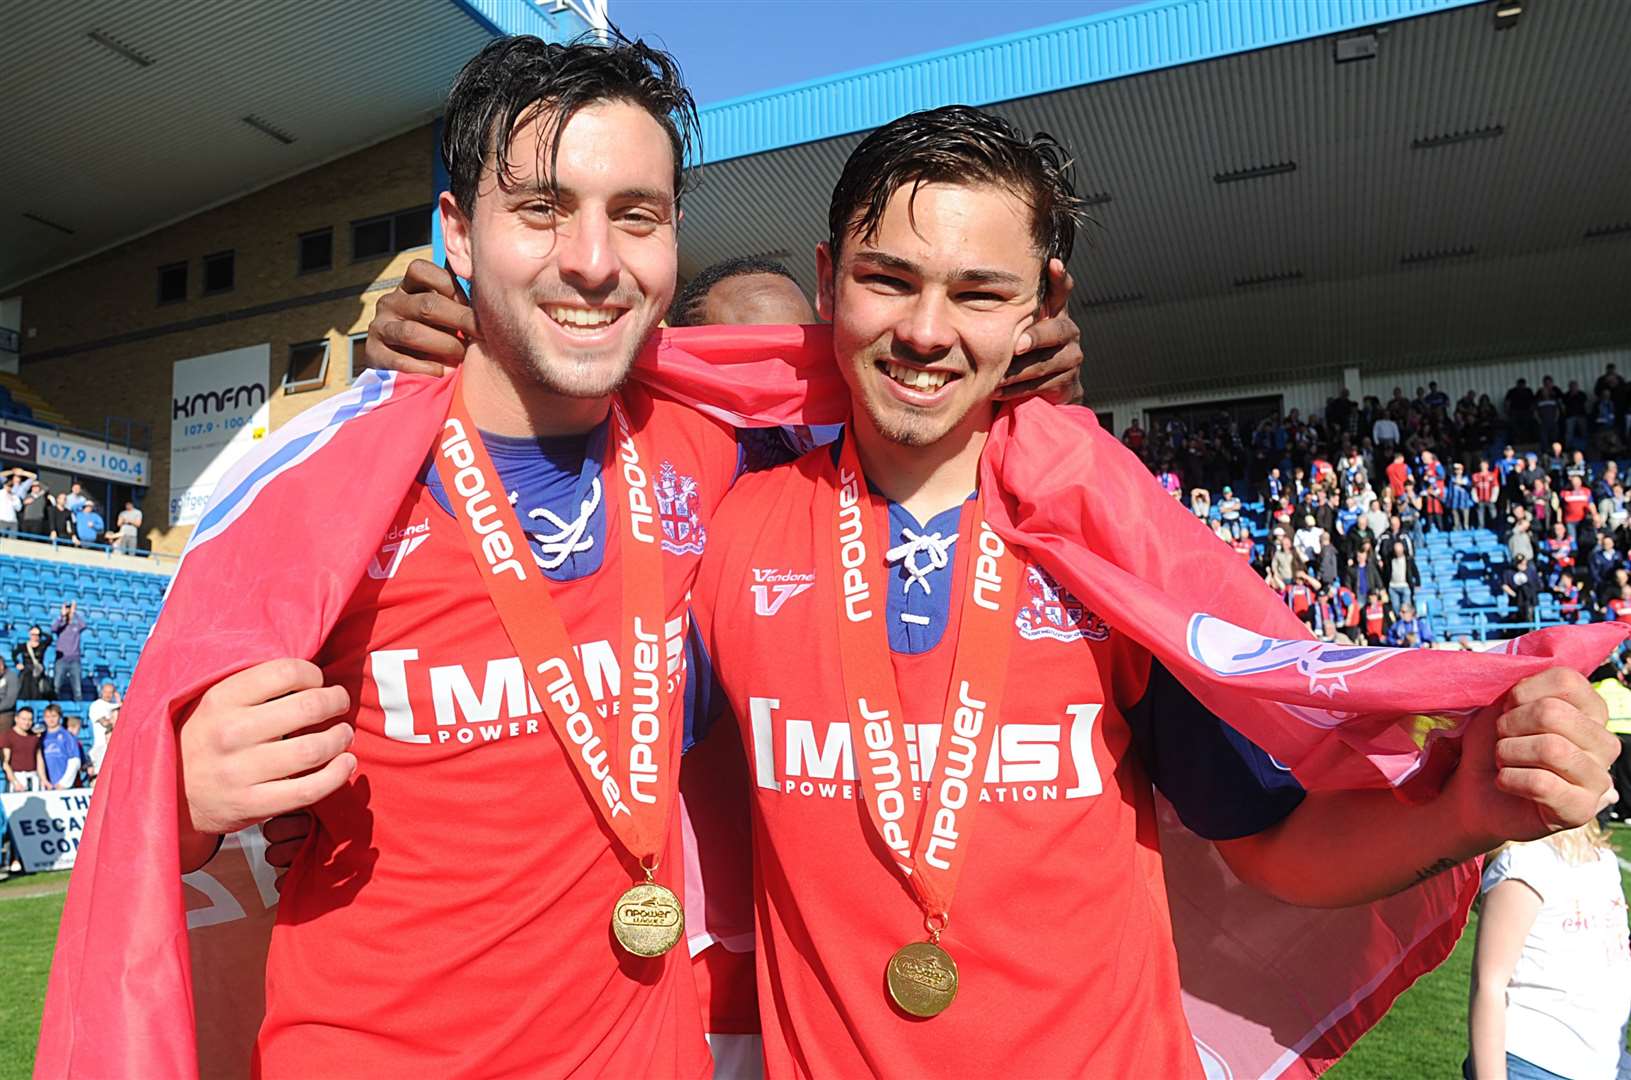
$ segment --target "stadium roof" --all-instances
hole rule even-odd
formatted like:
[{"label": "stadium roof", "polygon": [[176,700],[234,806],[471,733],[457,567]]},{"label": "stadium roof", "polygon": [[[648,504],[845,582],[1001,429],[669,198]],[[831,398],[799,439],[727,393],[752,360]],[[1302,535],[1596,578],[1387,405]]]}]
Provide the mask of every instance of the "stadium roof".
[{"label": "stadium roof", "polygon": [[754,254],[782,258],[809,290],[830,191],[845,157],[868,129],[907,110],[955,102],[987,105],[1025,128],[1050,130],[1077,153],[1077,183],[1098,222],[1072,262],[1095,402],[1160,393],[1195,393],[1361,364],[1367,371],[1631,342],[1631,83],[1622,74],[1631,46],[1631,5],[1619,0],[1369,0],[1365,2],[1166,0],[712,106],[705,111],[702,183],[688,198],[681,250],[686,273],[725,257]]},{"label": "stadium roof", "polygon": [[8,135],[0,161],[0,189],[6,193],[5,224],[0,230],[0,290],[427,122],[437,114],[456,70],[497,32],[524,32],[557,39],[581,32],[587,23],[564,2],[538,6],[523,0],[395,0],[391,3],[270,4],[191,0],[136,5],[126,0],[9,4],[0,45],[0,112]]}]

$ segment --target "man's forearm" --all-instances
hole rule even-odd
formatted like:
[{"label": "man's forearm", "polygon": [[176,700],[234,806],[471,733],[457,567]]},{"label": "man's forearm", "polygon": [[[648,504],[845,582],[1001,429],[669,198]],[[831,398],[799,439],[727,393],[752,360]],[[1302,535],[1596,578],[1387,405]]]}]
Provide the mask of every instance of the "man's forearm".
[{"label": "man's forearm", "polygon": [[1456,819],[1448,799],[1439,798],[1422,805],[1407,804],[1387,790],[1312,792],[1286,820],[1256,836],[1216,844],[1220,852],[1241,879],[1286,902],[1313,907],[1341,907],[1367,903],[1396,893],[1491,849],[1499,840],[1468,835]]}]

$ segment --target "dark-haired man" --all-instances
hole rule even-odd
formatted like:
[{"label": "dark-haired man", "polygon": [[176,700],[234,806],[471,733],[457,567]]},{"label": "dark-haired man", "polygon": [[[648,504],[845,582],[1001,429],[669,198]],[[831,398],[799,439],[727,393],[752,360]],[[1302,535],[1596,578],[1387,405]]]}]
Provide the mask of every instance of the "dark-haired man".
[{"label": "dark-haired man", "polygon": [[[1149,785],[1152,774],[1190,827],[1213,839],[1239,877],[1291,903],[1340,906],[1387,895],[1420,880],[1421,867],[1468,858],[1555,808],[1549,798],[1532,804],[1495,791],[1493,761],[1465,766],[1437,800],[1411,809],[1386,792],[1305,793],[1203,707],[1139,645],[1075,601],[1026,552],[1007,547],[984,522],[990,491],[976,491],[977,469],[1013,344],[1036,314],[1046,260],[1069,255],[1077,206],[1050,140],[1026,140],[989,114],[955,106],[901,118],[868,136],[851,156],[832,198],[829,240],[818,249],[819,311],[833,322],[835,356],[851,392],[853,417],[842,443],[741,481],[722,505],[693,599],[698,622],[753,764],[758,937],[766,1068],[770,1075],[1043,1075],[1200,1077],[1202,1071],[1182,1013]],[[1583,681],[1553,671],[1529,688],[1600,758],[1558,797],[1574,821],[1606,787],[1601,734],[1592,742]],[[808,586],[767,614],[744,587],[764,567]],[[1523,706],[1507,714],[1515,729],[1544,711]],[[786,663],[786,641],[799,642],[799,663]]]}]

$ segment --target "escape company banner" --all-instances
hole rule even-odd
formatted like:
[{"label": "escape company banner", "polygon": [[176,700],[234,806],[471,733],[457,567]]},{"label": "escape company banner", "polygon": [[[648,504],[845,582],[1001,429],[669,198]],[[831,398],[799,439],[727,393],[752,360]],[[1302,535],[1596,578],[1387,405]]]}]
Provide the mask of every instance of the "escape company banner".
[{"label": "escape company banner", "polygon": [[91,790],[86,787],[56,791],[14,792],[0,795],[0,804],[3,808],[15,851],[29,873],[73,868],[91,802]]},{"label": "escape company banner", "polygon": [[178,361],[174,364],[170,472],[170,525],[196,524],[220,479],[268,431],[270,344],[262,344]]}]

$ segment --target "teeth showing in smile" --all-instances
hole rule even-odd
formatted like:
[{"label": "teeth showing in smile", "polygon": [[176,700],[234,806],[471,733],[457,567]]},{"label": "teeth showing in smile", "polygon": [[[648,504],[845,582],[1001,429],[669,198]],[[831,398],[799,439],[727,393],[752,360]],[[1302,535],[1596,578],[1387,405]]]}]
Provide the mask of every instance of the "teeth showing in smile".
[{"label": "teeth showing in smile", "polygon": [[586,308],[554,305],[543,308],[547,316],[558,324],[568,329],[597,330],[613,324],[624,313],[623,309],[613,308]]},{"label": "teeth showing in smile", "polygon": [[949,373],[913,368],[886,361],[883,366],[886,374],[895,381],[905,386],[927,392],[937,391],[948,381]]}]

